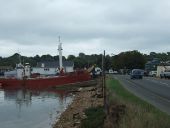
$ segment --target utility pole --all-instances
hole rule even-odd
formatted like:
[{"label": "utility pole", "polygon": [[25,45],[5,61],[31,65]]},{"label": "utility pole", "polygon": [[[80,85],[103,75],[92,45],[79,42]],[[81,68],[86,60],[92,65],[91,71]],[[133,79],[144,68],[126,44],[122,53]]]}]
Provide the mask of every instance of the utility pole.
[{"label": "utility pole", "polygon": [[106,82],[105,69],[105,51],[104,49],[103,60],[103,65],[102,63],[103,70],[103,90],[104,104],[104,108],[107,114],[107,110],[106,97]]},{"label": "utility pole", "polygon": [[[102,54],[102,96],[104,99],[104,54]],[[104,105],[104,102],[103,103]]]}]

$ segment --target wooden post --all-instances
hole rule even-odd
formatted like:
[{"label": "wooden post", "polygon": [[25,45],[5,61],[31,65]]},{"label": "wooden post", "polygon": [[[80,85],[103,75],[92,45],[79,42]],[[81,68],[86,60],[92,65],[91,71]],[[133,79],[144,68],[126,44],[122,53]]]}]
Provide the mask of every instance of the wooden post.
[{"label": "wooden post", "polygon": [[103,89],[104,103],[104,108],[106,113],[107,113],[107,109],[106,96],[106,82],[105,69],[105,51],[104,49],[103,62]]}]

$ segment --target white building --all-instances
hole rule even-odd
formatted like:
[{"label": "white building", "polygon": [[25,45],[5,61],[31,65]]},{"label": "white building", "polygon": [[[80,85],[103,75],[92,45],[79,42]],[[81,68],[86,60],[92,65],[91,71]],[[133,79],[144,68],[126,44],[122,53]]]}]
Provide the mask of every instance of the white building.
[{"label": "white building", "polygon": [[170,66],[157,66],[157,75],[155,76],[160,77],[160,74],[166,70],[170,70]]},{"label": "white building", "polygon": [[[59,61],[55,61],[53,62],[38,62],[36,67],[32,67],[31,72],[32,74],[37,73],[39,73],[41,75],[45,75],[45,76],[47,75],[52,76],[60,73],[59,66],[60,68]],[[74,63],[71,61],[63,61],[62,67],[63,65],[64,72],[68,73],[70,72],[74,72]]]}]

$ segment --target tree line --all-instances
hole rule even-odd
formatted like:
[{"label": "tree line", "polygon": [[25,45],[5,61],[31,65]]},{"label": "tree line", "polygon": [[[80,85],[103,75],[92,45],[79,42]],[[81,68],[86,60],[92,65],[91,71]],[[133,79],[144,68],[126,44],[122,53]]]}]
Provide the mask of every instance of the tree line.
[{"label": "tree line", "polygon": [[[134,51],[130,51],[122,52],[116,55],[106,55],[105,58],[105,66],[106,70],[110,69],[111,68],[115,70],[124,69],[130,69],[137,68],[144,69],[145,63],[148,61],[152,60],[153,58],[157,58],[161,61],[166,61],[170,60],[170,52],[164,53],[160,53],[150,52],[150,54],[143,54],[136,50],[132,50]],[[83,53],[79,53],[79,55],[77,56],[73,55],[69,55],[67,58],[63,56],[63,60],[67,60],[75,62],[74,63],[74,68],[87,68],[93,65],[95,65],[99,67],[102,67],[102,54],[97,54],[87,55]],[[50,61],[57,61],[59,60],[59,56],[52,56],[49,54],[45,55],[43,55],[41,56],[37,55],[33,57],[29,57],[23,56],[20,57],[22,63],[30,63],[31,66],[36,66],[37,62]],[[20,62],[19,58],[20,54],[16,53],[15,54],[9,57],[0,57],[0,66],[10,66],[15,67],[16,64]]]}]

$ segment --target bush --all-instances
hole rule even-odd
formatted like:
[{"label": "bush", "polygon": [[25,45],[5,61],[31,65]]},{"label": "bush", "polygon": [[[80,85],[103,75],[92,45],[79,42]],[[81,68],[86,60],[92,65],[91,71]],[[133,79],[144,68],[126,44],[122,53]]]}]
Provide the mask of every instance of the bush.
[{"label": "bush", "polygon": [[81,128],[103,128],[104,121],[105,117],[105,113],[103,107],[98,107],[94,108],[89,108],[85,110],[85,113],[87,117],[87,119],[84,119],[81,124]]}]

